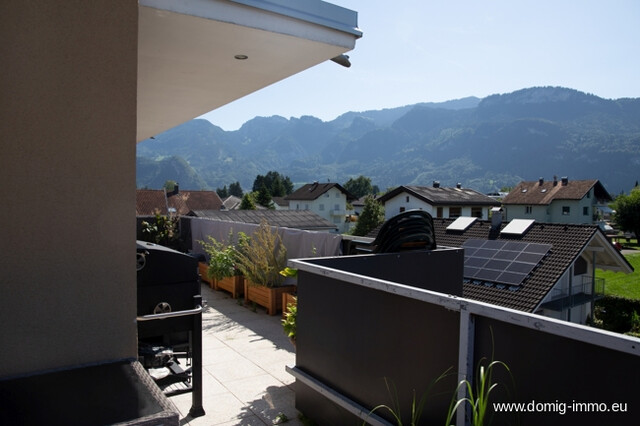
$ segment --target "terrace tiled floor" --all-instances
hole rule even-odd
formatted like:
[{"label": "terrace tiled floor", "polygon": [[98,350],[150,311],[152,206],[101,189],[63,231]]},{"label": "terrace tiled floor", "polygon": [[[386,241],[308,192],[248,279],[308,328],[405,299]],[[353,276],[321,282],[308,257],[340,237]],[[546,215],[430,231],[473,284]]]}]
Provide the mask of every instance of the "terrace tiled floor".
[{"label": "terrace tiled floor", "polygon": [[295,364],[295,352],[281,326],[281,315],[269,316],[259,306],[256,313],[249,308],[240,305],[225,292],[211,290],[208,285],[202,284],[202,295],[206,303],[203,318],[203,404],[206,415],[194,419],[188,415],[192,398],[191,392],[169,398],[180,411],[181,425],[272,425],[279,413],[284,413],[289,420],[286,425],[301,425],[294,403],[294,394],[291,385],[295,379],[285,371],[285,366]]}]

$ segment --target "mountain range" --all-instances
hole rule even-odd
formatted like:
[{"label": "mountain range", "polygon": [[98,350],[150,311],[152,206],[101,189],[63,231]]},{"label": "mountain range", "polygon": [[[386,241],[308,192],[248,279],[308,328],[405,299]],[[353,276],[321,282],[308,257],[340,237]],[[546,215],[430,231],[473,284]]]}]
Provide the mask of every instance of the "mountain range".
[{"label": "mountain range", "polygon": [[482,98],[471,97],[439,103],[423,103],[388,109],[346,113],[327,123],[311,115],[288,119],[280,116],[257,117],[248,121],[238,130],[226,131],[204,119],[194,119],[137,144],[137,187],[161,188],[166,180],[178,181],[183,189],[214,189],[238,181],[245,191],[250,190],[257,175],[273,171],[289,177],[296,185],[316,181],[346,182],[350,178],[365,175],[382,190],[402,185],[431,185],[435,179],[444,187],[458,184],[484,193],[515,186],[519,181],[566,176],[572,179],[599,179],[613,196],[630,190],[640,178],[640,98],[606,99],[563,87],[535,87]]}]

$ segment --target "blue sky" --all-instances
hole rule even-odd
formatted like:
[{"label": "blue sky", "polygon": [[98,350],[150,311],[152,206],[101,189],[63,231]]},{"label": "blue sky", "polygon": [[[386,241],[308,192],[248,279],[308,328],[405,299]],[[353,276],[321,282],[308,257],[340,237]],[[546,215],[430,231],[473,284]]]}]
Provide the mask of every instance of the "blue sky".
[{"label": "blue sky", "polygon": [[496,0],[329,0],[335,4],[357,11],[359,27],[365,33],[349,54],[352,66],[347,69],[329,61],[314,67],[213,111],[203,117],[226,130],[234,130],[253,117],[279,115],[289,118],[310,115],[329,121],[346,112],[388,108],[423,102],[438,102],[470,96],[481,97],[536,86],[564,86],[605,98],[640,97],[640,0]]}]

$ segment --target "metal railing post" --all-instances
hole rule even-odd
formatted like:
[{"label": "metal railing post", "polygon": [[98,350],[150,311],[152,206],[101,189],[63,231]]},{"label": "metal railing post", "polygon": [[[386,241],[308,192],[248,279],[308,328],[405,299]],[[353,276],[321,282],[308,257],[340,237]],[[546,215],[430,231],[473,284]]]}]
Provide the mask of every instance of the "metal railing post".
[{"label": "metal railing post", "polygon": [[[193,316],[192,343],[192,406],[189,412],[190,417],[197,417],[202,416],[206,413],[203,408],[202,373],[203,360],[202,359],[202,310]],[[202,306],[202,296],[197,294],[194,298],[194,305],[197,308]]]}]

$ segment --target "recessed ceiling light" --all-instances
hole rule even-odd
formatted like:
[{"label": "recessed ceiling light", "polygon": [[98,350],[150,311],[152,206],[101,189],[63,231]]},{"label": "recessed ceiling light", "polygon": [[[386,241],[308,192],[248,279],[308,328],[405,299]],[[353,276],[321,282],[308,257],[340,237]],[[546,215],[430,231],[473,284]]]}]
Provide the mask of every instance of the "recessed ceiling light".
[{"label": "recessed ceiling light", "polygon": [[248,55],[238,54],[234,56],[235,59],[240,60],[244,60],[248,59]]}]

